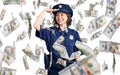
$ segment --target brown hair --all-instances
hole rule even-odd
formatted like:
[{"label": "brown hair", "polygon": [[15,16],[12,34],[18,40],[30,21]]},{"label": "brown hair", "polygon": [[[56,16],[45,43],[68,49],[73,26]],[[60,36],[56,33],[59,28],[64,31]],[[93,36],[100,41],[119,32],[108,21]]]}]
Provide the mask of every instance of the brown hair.
[{"label": "brown hair", "polygon": [[[69,27],[71,25],[72,19],[70,16],[71,15],[66,14],[68,18],[67,23],[67,27]],[[56,20],[56,15],[54,15],[54,19],[53,22],[54,26],[57,26],[58,24]]]}]

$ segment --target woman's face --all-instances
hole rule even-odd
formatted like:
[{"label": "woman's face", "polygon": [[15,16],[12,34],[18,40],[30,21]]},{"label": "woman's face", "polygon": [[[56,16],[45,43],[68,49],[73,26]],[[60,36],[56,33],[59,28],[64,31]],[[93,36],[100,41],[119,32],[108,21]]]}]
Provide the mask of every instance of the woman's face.
[{"label": "woman's face", "polygon": [[67,14],[66,14],[62,12],[59,12],[57,13],[55,18],[57,23],[60,25],[67,25],[67,22],[68,18]]}]

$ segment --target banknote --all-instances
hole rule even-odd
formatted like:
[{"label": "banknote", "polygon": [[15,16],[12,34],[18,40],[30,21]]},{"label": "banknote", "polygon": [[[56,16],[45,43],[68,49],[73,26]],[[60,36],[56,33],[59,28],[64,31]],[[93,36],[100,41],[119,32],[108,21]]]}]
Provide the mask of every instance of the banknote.
[{"label": "banknote", "polygon": [[108,69],[108,66],[105,62],[104,60],[104,64],[102,66],[102,70],[104,71]]},{"label": "banknote", "polygon": [[48,75],[47,72],[48,71],[42,68],[38,68],[36,72],[36,75],[40,74],[44,75]]},{"label": "banknote", "polygon": [[54,42],[53,47],[59,54],[62,58],[70,59],[69,58],[66,48],[64,47],[66,46],[61,45],[57,43],[55,43]]},{"label": "banknote", "polygon": [[[3,54],[1,50],[0,51],[0,69],[2,66]],[[0,70],[1,72],[1,68]]]},{"label": "banknote", "polygon": [[4,53],[3,56],[3,61],[8,65],[12,64],[15,60],[15,58],[10,55],[6,53]]},{"label": "banknote", "polygon": [[32,59],[35,60],[36,58],[31,49],[29,45],[26,45],[28,46],[24,49],[23,50],[24,53]]},{"label": "banknote", "polygon": [[82,25],[78,25],[77,24],[76,29],[78,32],[82,32],[83,31],[85,27]]},{"label": "banknote", "polygon": [[93,19],[89,24],[88,28],[87,29],[87,33],[91,33],[96,30],[104,26],[107,22],[106,18],[104,16],[100,16],[100,17]]},{"label": "banknote", "polygon": [[16,51],[14,46],[6,46],[4,52],[15,58],[15,51]]},{"label": "banknote", "polygon": [[101,0],[100,3],[102,9],[104,1],[104,0]]},{"label": "banknote", "polygon": [[32,19],[30,13],[26,13],[26,15],[28,22],[28,35],[30,39],[31,37],[31,33],[32,29],[31,20]]},{"label": "banknote", "polygon": [[95,39],[100,37],[102,35],[102,31],[97,31],[99,32],[94,33],[91,37],[90,39],[91,41]]},{"label": "banknote", "polygon": [[58,2],[60,0],[54,0],[54,2]]},{"label": "banknote", "polygon": [[20,24],[17,19],[16,17],[15,19],[11,20],[11,21],[4,25],[2,32],[3,35],[6,36],[7,36],[12,32],[17,29],[20,25]]},{"label": "banknote", "polygon": [[115,15],[115,12],[116,8],[117,0],[107,0],[106,9],[105,16],[112,17],[116,16]]},{"label": "banknote", "polygon": [[67,67],[60,71],[59,70],[59,75],[100,75],[100,66],[97,61],[94,57],[95,56],[89,56],[85,58],[78,62],[75,62]]},{"label": "banknote", "polygon": [[107,38],[108,37],[110,40],[114,34],[119,27],[120,25],[120,11],[110,22],[104,30],[103,32]]},{"label": "banknote", "polygon": [[3,44],[0,38],[0,48]]},{"label": "banknote", "polygon": [[88,42],[88,38],[81,38],[81,42],[86,43]]},{"label": "banknote", "polygon": [[86,1],[88,0],[78,0],[76,4],[76,7],[80,6],[82,4]]},{"label": "banknote", "polygon": [[23,57],[23,62],[26,70],[30,69],[29,68],[29,66],[27,60],[27,56],[25,54]]},{"label": "banknote", "polygon": [[113,70],[113,74],[115,72],[115,68],[116,64],[115,54],[113,52],[113,64],[112,66]]},{"label": "banknote", "polygon": [[81,52],[79,51],[75,51],[77,52],[73,52],[70,57],[69,60],[72,60],[76,58],[76,56],[80,56],[81,54]]},{"label": "banknote", "polygon": [[48,3],[46,2],[40,2],[40,5],[43,6],[48,7]]},{"label": "banknote", "polygon": [[6,11],[5,9],[2,9],[2,12],[0,14],[0,20],[3,20],[5,15]]},{"label": "banknote", "polygon": [[88,17],[92,16],[93,17],[97,17],[98,13],[98,12],[99,11],[95,10],[95,6],[98,5],[97,3],[95,4],[90,4],[89,6],[89,10],[85,10],[85,16]]},{"label": "banknote", "polygon": [[100,52],[98,47],[96,46],[93,51],[94,51],[94,56],[97,56],[99,53]]},{"label": "banknote", "polygon": [[16,42],[21,40],[26,39],[24,38],[28,35],[27,34],[24,30],[21,35],[20,33],[17,37]]},{"label": "banknote", "polygon": [[26,0],[2,0],[4,5],[15,4],[21,4],[25,3]]},{"label": "banknote", "polygon": [[35,50],[36,61],[39,61],[40,59],[40,54],[42,53],[43,49],[43,47],[41,46],[36,45]]},{"label": "banknote", "polygon": [[83,15],[81,11],[79,10],[76,12],[79,14],[80,18],[83,18]]},{"label": "banknote", "polygon": [[99,50],[102,52],[109,52],[117,54],[120,54],[120,43],[109,41],[100,41],[99,44]]},{"label": "banknote", "polygon": [[66,67],[66,61],[60,58],[57,60],[57,63],[65,67]]},{"label": "banknote", "polygon": [[19,15],[22,20],[25,20],[26,18],[22,11],[18,13],[20,14]]},{"label": "banknote", "polygon": [[94,53],[92,49],[93,48],[91,48],[88,46],[79,41],[76,41],[75,46],[83,53],[87,56],[92,55]]},{"label": "banknote", "polygon": [[3,67],[1,69],[0,75],[16,75],[16,70],[14,69]]}]

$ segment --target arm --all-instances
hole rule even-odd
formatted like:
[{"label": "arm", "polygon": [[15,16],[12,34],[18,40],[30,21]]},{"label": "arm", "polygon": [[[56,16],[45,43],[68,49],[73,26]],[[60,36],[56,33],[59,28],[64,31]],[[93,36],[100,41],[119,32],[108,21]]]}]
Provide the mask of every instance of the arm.
[{"label": "arm", "polygon": [[39,31],[40,31],[40,24],[43,19],[44,16],[46,12],[50,13],[56,11],[57,11],[57,9],[53,9],[45,8],[41,13],[36,20],[34,24],[34,28]]}]

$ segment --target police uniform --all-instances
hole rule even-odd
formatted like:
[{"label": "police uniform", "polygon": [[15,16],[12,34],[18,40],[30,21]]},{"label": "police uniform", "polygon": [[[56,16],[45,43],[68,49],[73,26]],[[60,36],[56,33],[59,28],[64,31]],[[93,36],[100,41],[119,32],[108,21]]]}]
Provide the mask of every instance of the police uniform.
[{"label": "police uniform", "polygon": [[[72,53],[77,51],[79,50],[75,47],[75,43],[78,39],[78,41],[81,41],[79,36],[78,32],[72,29],[68,28],[67,27],[65,31],[63,31],[59,28],[61,27],[57,27],[55,26],[53,27],[42,29],[42,26],[40,30],[41,31],[37,31],[36,29],[36,36],[44,40],[46,44],[47,50],[50,52],[52,52],[52,64],[49,70],[48,71],[48,75],[59,75],[58,72],[64,68],[65,68],[65,67],[57,63],[57,61],[60,57],[61,58],[59,54],[53,47],[53,45],[58,38],[62,35],[64,38],[64,40],[61,44],[66,47],[67,52],[69,57],[70,57]],[[57,12],[63,12],[69,14],[72,18],[73,13],[72,9],[68,6],[70,5],[64,4],[60,4],[56,5],[52,8],[54,9],[58,9],[59,7],[59,11],[55,12],[52,13],[54,14],[55,16]],[[67,66],[74,62],[76,61],[74,60],[69,61],[65,59],[63,59],[67,62]],[[47,62],[49,62],[48,60]],[[45,65],[47,65],[46,63]]]}]

